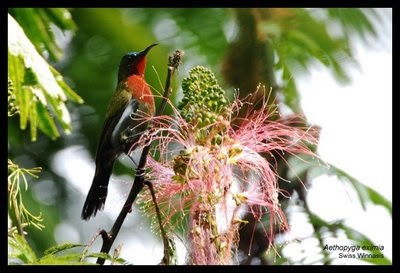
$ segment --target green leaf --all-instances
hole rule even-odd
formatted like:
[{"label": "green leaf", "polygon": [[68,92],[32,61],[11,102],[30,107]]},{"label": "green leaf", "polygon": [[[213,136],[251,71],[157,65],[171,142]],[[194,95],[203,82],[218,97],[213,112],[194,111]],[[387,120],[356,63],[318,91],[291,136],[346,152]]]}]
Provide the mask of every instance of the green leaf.
[{"label": "green leaf", "polygon": [[25,76],[25,71],[23,63],[23,59],[20,57],[14,57],[8,50],[8,71],[10,79],[13,83],[15,99],[16,104],[19,109],[20,121],[20,128],[25,129],[28,121],[29,111],[29,106],[25,104],[30,101],[30,98],[23,97],[31,94],[26,94],[22,89],[23,80]]},{"label": "green leaf", "polygon": [[86,256],[86,257],[99,258],[106,260],[111,260],[112,258],[110,254],[101,252],[102,253],[91,253],[87,255]]},{"label": "green leaf", "polygon": [[310,54],[315,55],[320,52],[320,45],[319,45],[317,40],[314,40],[312,36],[311,37],[310,32],[305,32],[294,29],[295,30],[290,31],[288,34],[293,41],[293,43],[295,43],[299,46],[300,46],[304,49]]},{"label": "green leaf", "polygon": [[36,261],[34,264],[39,265],[88,265],[92,263],[88,263],[80,261],[81,255],[80,253],[73,253],[71,254],[67,254],[58,256],[51,254],[46,255]]},{"label": "green leaf", "polygon": [[58,84],[63,90],[66,95],[70,100],[81,104],[84,102],[82,98],[73,91],[65,82],[62,76],[54,67],[50,66],[49,67],[54,77]]},{"label": "green leaf", "polygon": [[16,91],[16,100],[17,104],[20,109],[20,127],[22,130],[26,129],[28,122],[30,118],[30,112],[32,105],[33,96],[32,92],[30,92],[28,87],[24,86],[20,89]]},{"label": "green leaf", "polygon": [[37,259],[35,253],[24,238],[24,237],[14,232],[11,237],[8,238],[8,243],[12,248],[11,252],[9,253],[9,257],[16,258],[22,261],[23,263],[28,264],[34,263]]},{"label": "green leaf", "polygon": [[377,37],[377,32],[366,14],[367,11],[372,15],[379,19],[378,14],[372,9],[350,8],[328,8],[327,11],[328,16],[342,25],[342,29],[346,32],[346,36],[350,37],[352,34],[359,35],[365,42],[368,36]]},{"label": "green leaf", "polygon": [[36,108],[38,120],[38,126],[43,133],[44,133],[52,139],[54,140],[60,136],[60,134],[52,116],[49,114],[48,110],[44,105],[40,103],[36,103]]},{"label": "green leaf", "polygon": [[47,53],[52,60],[59,60],[62,56],[63,52],[56,43],[55,36],[52,28],[53,24],[63,30],[72,30],[76,28],[67,9],[57,8],[47,9],[49,8],[15,8],[10,10],[10,12],[26,32],[26,34],[32,42],[37,50],[43,55]]},{"label": "green leaf", "polygon": [[32,142],[37,140],[37,115],[37,99],[34,97],[33,96],[31,103],[29,119],[30,121],[30,128]]},{"label": "green leaf", "polygon": [[44,8],[43,10],[49,18],[52,23],[53,23],[63,31],[68,30],[76,30],[76,26],[69,11],[67,9],[63,8]]},{"label": "green leaf", "polygon": [[15,57],[9,53],[11,52],[9,50],[8,52],[8,75],[10,78],[13,84],[14,90],[21,90],[24,77],[25,77],[25,70],[23,64],[23,59],[20,57]]},{"label": "green leaf", "polygon": [[78,244],[67,242],[66,243],[62,243],[64,244],[54,246],[46,250],[45,250],[44,254],[46,255],[55,254],[61,251],[67,250],[78,247],[82,247],[86,245],[82,244]]},{"label": "green leaf", "polygon": [[283,90],[285,104],[289,107],[296,113],[302,113],[302,110],[300,102],[300,95],[299,95],[295,81],[295,79],[292,74],[289,67],[285,64],[283,66],[283,75],[282,77],[284,81],[285,87]]},{"label": "green leaf", "polygon": [[118,257],[112,257],[110,254],[106,253],[91,253],[87,255],[84,257],[96,258],[100,258],[102,259],[111,261],[112,263],[123,264],[128,264],[128,263],[125,259]]}]

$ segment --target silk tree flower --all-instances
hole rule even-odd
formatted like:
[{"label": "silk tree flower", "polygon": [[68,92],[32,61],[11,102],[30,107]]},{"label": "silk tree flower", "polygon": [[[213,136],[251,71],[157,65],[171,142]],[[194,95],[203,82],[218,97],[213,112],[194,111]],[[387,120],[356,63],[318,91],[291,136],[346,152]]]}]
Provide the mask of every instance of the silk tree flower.
[{"label": "silk tree flower", "polygon": [[[285,154],[317,156],[306,146],[317,144],[318,132],[312,128],[304,128],[305,122],[299,116],[271,119],[277,114],[276,107],[271,109],[266,100],[261,103],[258,110],[252,109],[254,96],[250,96],[243,101],[236,98],[230,105],[226,99],[224,91],[219,87],[215,78],[211,71],[203,67],[195,67],[189,72],[189,76],[183,80],[182,87],[184,96],[173,116],[161,116],[153,119],[155,131],[150,135],[157,143],[154,147],[154,157],[148,159],[148,175],[153,183],[158,203],[163,216],[163,225],[172,229],[180,228],[186,232],[188,243],[188,264],[231,264],[239,238],[238,229],[246,212],[251,211],[259,222],[264,214],[268,214],[270,226],[264,230],[272,243],[275,224],[282,230],[288,230],[288,224],[277,197],[282,193],[278,186],[277,161],[273,158]],[[153,209],[150,194],[145,193],[140,197],[148,214]],[[246,105],[247,114],[239,118],[239,110]]]}]

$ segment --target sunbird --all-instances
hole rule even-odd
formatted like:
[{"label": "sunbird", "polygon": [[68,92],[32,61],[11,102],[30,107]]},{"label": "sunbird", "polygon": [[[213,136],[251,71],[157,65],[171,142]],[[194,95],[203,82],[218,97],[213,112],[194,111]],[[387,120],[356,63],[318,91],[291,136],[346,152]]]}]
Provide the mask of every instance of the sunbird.
[{"label": "sunbird", "polygon": [[147,130],[148,122],[144,121],[144,117],[149,116],[154,116],[155,110],[154,98],[150,88],[145,79],[144,75],[146,64],[146,56],[150,49],[158,44],[153,44],[140,52],[130,52],[123,56],[119,66],[117,86],[108,106],[103,127],[98,144],[95,159],[96,168],[93,180],[85,202],[83,207],[81,216],[83,220],[88,220],[96,215],[97,211],[104,208],[108,190],[108,186],[114,163],[118,156],[124,153],[129,156],[135,149],[139,148],[139,140],[142,134]]}]

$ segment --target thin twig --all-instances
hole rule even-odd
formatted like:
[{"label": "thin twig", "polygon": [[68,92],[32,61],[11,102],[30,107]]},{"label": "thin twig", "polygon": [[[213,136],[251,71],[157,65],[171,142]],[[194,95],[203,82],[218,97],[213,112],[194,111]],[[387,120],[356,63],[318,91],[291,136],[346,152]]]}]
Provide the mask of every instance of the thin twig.
[{"label": "thin twig", "polygon": [[[106,232],[105,230],[101,230],[100,233],[102,235],[103,243],[101,250],[102,253],[109,253],[113,243],[128,213],[131,212],[133,203],[136,199],[139,193],[145,185],[144,176],[144,171],[147,161],[147,156],[149,152],[151,141],[143,148],[138,167],[137,165],[135,179],[133,185],[127,199],[110,232]],[[171,85],[171,78],[174,72],[178,67],[181,62],[181,58],[183,55],[183,51],[176,50],[176,52],[171,56],[169,58],[168,68],[166,81],[163,98],[155,115],[158,116],[162,114],[164,110],[171,92],[170,83]],[[164,252],[164,256],[163,261],[168,262],[168,257],[166,253],[168,249],[168,240],[164,231],[161,227],[162,236],[163,234]],[[147,182],[153,198],[155,202],[155,198],[152,188],[151,182]],[[105,259],[98,258],[96,264],[104,265]],[[155,203],[158,210],[158,208],[156,201]],[[158,211],[158,217],[160,217]]]},{"label": "thin twig", "polygon": [[169,248],[169,243],[167,235],[162,224],[162,222],[160,210],[157,203],[156,198],[154,191],[153,185],[151,181],[145,181],[144,183],[147,185],[150,191],[155,208],[157,219],[159,223],[159,226],[161,234],[163,240],[164,250],[164,256],[161,262],[161,264],[167,265],[169,264],[171,260]]}]

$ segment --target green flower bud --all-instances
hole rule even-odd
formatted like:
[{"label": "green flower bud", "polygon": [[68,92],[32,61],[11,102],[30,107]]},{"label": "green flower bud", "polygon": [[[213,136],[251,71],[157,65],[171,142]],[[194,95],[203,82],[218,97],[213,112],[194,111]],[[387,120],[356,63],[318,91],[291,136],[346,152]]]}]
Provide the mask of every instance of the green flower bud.
[{"label": "green flower bud", "polygon": [[225,91],[219,86],[216,78],[210,70],[201,66],[196,66],[189,72],[189,76],[183,79],[182,86],[184,96],[178,106],[181,111],[181,114],[186,120],[194,125],[202,127],[209,125],[216,121],[216,117],[227,112],[226,107],[227,109],[228,102],[225,96]]}]

